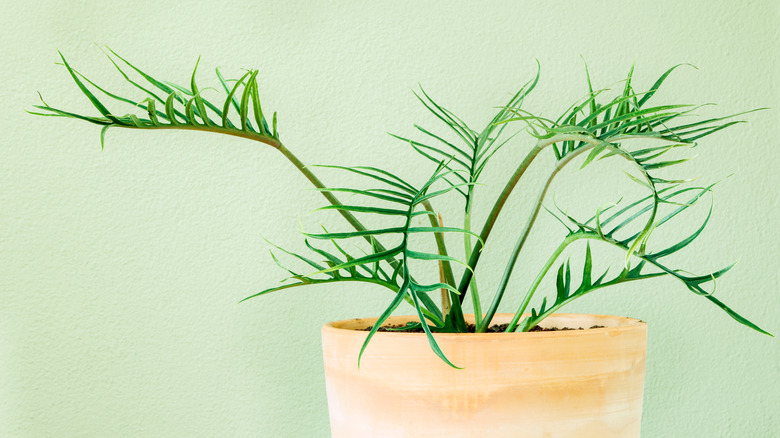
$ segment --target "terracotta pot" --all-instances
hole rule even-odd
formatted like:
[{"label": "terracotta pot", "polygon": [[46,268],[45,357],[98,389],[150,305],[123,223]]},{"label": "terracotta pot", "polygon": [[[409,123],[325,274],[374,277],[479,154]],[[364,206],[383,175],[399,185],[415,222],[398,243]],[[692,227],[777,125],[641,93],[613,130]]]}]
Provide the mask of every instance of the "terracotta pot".
[{"label": "terracotta pot", "polygon": [[[377,318],[348,320],[329,323],[322,328],[325,374],[332,436],[336,438],[455,437],[599,437],[639,437],[641,419],[646,355],[646,324],[636,319],[598,315],[556,314],[542,322],[543,327],[580,327],[605,326],[597,329],[544,332],[477,334],[435,334],[437,341],[445,354],[460,370],[449,367],[431,351],[424,334],[377,332],[365,352],[358,370],[358,354],[368,332],[359,330],[371,325]],[[404,324],[415,317],[390,317],[387,324]],[[500,314],[493,319],[495,323],[509,322],[511,314]]]}]

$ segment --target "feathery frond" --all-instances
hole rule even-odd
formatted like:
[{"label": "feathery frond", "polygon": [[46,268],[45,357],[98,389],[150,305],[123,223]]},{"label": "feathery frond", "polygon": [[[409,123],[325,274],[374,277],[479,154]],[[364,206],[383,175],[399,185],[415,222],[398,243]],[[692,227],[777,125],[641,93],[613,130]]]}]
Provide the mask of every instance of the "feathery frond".
[{"label": "feathery frond", "polygon": [[[100,126],[101,149],[108,129],[178,129],[220,133],[259,141],[278,149],[331,203],[319,210],[336,210],[355,231],[306,233],[305,245],[311,254],[305,255],[274,247],[305,266],[306,271],[286,266],[271,250],[272,260],[290,274],[283,284],[257,292],[248,298],[312,284],[359,282],[378,285],[393,291],[394,297],[366,337],[359,358],[380,326],[405,301],[414,307],[433,352],[451,366],[432,333],[467,331],[461,303],[468,291],[473,301],[478,331],[485,329],[498,308],[518,256],[530,232],[552,180],[561,169],[582,155],[582,168],[609,157],[622,157],[634,167],[627,177],[648,190],[649,194],[622,207],[618,205],[599,207],[590,219],[579,221],[562,212],[554,216],[566,226],[567,235],[533,282],[509,328],[526,331],[571,301],[606,286],[667,275],[683,283],[688,290],[712,302],[737,321],[762,333],[768,333],[732,310],[705,289],[732,266],[700,276],[669,265],[667,257],[689,246],[703,231],[711,215],[692,234],[665,248],[653,249],[651,235],[704,196],[714,186],[688,187],[689,178],[665,175],[693,157],[676,155],[686,148],[695,148],[698,140],[744,121],[735,118],[761,109],[693,121],[686,119],[705,106],[680,103],[656,104],[649,102],[680,64],[665,71],[647,91],[637,91],[633,83],[634,66],[613,96],[608,88],[594,89],[586,64],[587,94],[567,107],[555,120],[536,115],[521,107],[538,82],[539,72],[516,92],[481,131],[473,129],[458,116],[432,99],[422,87],[416,97],[447,128],[447,135],[414,125],[423,138],[415,140],[393,134],[437,167],[425,184],[419,187],[390,172],[376,167],[319,166],[357,174],[373,182],[372,188],[341,187],[322,183],[309,167],[291,153],[279,139],[276,113],[270,114],[261,102],[257,70],[248,70],[238,79],[225,79],[219,69],[215,71],[219,89],[201,87],[196,80],[200,59],[196,62],[186,86],[153,77],[108,48],[106,56],[136,95],[126,95],[106,89],[71,66],[60,52],[62,65],[98,114],[81,114],[47,104],[43,99],[32,114],[81,120]],[[557,160],[515,245],[493,301],[484,316],[473,276],[483,247],[507,199],[536,156],[549,145]],[[538,142],[520,163],[494,204],[479,235],[471,233],[471,209],[474,204],[474,188],[492,157],[518,133],[525,131]],[[627,255],[623,269],[611,278],[607,272],[595,277],[590,242],[586,247],[579,286],[574,284],[570,260],[557,268],[555,298],[548,304],[546,297],[524,322],[519,319],[548,270],[552,269],[565,247],[580,239],[599,241],[621,249]],[[443,227],[429,201],[450,192],[459,192],[465,199],[463,228]],[[438,283],[424,283],[412,274],[411,261],[431,262],[442,275]],[[464,238],[466,263],[448,255],[444,235],[459,234]],[[435,236],[437,253],[412,248],[411,236],[418,234]],[[355,216],[372,215],[397,221],[391,225],[368,229]],[[366,240],[370,248],[360,255],[346,250],[343,240]],[[453,304],[445,315],[427,294],[440,290],[447,291],[441,301]],[[452,271],[452,262],[465,265],[460,283],[456,285]],[[513,121],[522,123],[519,131],[507,136],[504,132]],[[417,226],[412,219],[427,215],[431,226]],[[352,203],[344,204],[335,197],[340,193],[351,195]],[[394,238],[401,242],[385,248],[379,239]],[[206,98],[214,93],[223,93],[218,99]],[[312,243],[326,240],[328,247]],[[630,267],[632,259],[640,259],[636,266]],[[472,235],[477,239],[472,253]]]},{"label": "feathery frond", "polygon": [[[396,295],[367,336],[361,351],[361,355],[380,326],[404,300],[413,305],[422,321],[420,325],[427,335],[433,351],[447,363],[454,366],[443,354],[432,335],[433,332],[452,330],[446,318],[428,295],[432,291],[445,289],[454,294],[458,293],[453,285],[441,282],[429,284],[421,283],[413,277],[410,260],[467,264],[447,254],[420,251],[413,248],[410,239],[413,234],[471,233],[461,228],[434,226],[415,226],[412,222],[414,217],[432,214],[422,207],[426,201],[457,189],[457,185],[446,184],[439,189],[440,183],[456,172],[447,168],[446,163],[441,162],[426,183],[418,188],[390,172],[372,167],[320,166],[359,174],[381,184],[378,188],[361,189],[345,188],[324,188],[319,190],[346,192],[362,197],[365,201],[380,200],[394,204],[393,208],[375,206],[370,203],[326,206],[322,210],[346,210],[357,213],[395,217],[401,222],[396,226],[344,232],[305,233],[307,247],[326,259],[320,264],[298,254],[289,253],[317,271],[311,274],[302,275],[285,268],[297,282],[265,290],[252,296],[258,296],[278,290],[306,285],[346,281],[360,281],[382,285],[394,291]],[[377,251],[376,246],[372,246],[372,252],[361,256],[354,256],[348,253],[337,243],[341,240],[388,235],[400,236],[400,243],[384,251]],[[338,256],[311,245],[307,239],[329,241],[342,256]]]},{"label": "feathery frond", "polygon": [[[104,145],[105,133],[109,128],[156,129],[184,129],[214,132],[254,139],[275,147],[279,146],[279,136],[276,126],[276,113],[273,114],[271,128],[260,104],[257,70],[249,70],[239,81],[225,80],[217,68],[216,74],[227,95],[222,103],[215,103],[202,96],[207,89],[199,89],[196,80],[199,58],[191,75],[189,88],[155,78],[129,62],[109,48],[107,55],[110,61],[128,83],[140,91],[140,97],[130,98],[104,89],[72,67],[60,52],[62,63],[80,90],[100,114],[96,116],[83,115],[53,107],[42,101],[43,105],[34,105],[39,111],[31,114],[63,117],[85,121],[102,126],[101,135],[101,149]],[[96,96],[96,92],[135,111],[121,115],[123,110],[109,110],[109,104]],[[142,85],[127,73],[132,73],[150,85]],[[236,82],[231,87],[228,82]]]},{"label": "feathery frond", "polygon": [[[651,251],[647,249],[647,241],[644,241],[639,251],[631,252],[630,242],[637,237],[637,233],[625,239],[614,238],[616,232],[652,209],[652,201],[646,198],[630,205],[613,214],[603,221],[599,221],[597,215],[585,221],[579,221],[565,213],[559,212],[578,229],[569,233],[568,240],[588,239],[600,241],[621,249],[639,259],[639,263],[633,268],[626,266],[617,276],[605,281],[608,272],[604,272],[596,281],[591,281],[592,259],[589,245],[587,246],[581,284],[574,290],[571,281],[571,270],[569,262],[561,265],[558,272],[556,284],[557,295],[553,304],[548,307],[545,299],[537,309],[532,309],[531,316],[525,319],[517,330],[529,330],[545,318],[569,302],[595,290],[625,282],[668,275],[683,283],[689,291],[704,297],[726,312],[732,318],[742,324],[764,334],[771,335],[715,298],[712,291],[706,291],[702,286],[708,283],[712,283],[732,268],[733,264],[713,272],[702,275],[687,275],[687,271],[681,268],[671,268],[661,259],[679,251],[687,246],[702,233],[710,219],[712,211],[712,205],[708,214],[698,229],[687,237],[665,248]],[[679,206],[655,222],[654,228],[657,229],[696,203],[705,194],[711,191],[714,184],[706,187],[668,188],[662,194],[663,202]],[[602,227],[624,215],[629,217],[607,230]],[[643,272],[649,268],[655,268],[655,272]],[[685,200],[677,201],[685,195]]]},{"label": "feathery frond", "polygon": [[[535,87],[538,82],[540,71],[538,67],[535,77],[522,86],[503,107],[499,109],[489,123],[479,132],[472,129],[450,111],[437,103],[421,88],[421,94],[414,94],[429,111],[442,121],[459,140],[460,145],[453,144],[441,135],[435,134],[418,125],[414,125],[421,133],[428,137],[428,141],[416,141],[393,134],[392,136],[407,143],[422,156],[436,163],[446,160],[449,169],[456,168],[465,172],[453,174],[453,177],[462,183],[473,184],[477,182],[486,165],[496,152],[502,148],[516,133],[507,137],[503,135],[508,120],[512,119],[514,114],[518,113],[526,97]],[[471,201],[471,192],[457,189],[465,198],[467,209]]]}]

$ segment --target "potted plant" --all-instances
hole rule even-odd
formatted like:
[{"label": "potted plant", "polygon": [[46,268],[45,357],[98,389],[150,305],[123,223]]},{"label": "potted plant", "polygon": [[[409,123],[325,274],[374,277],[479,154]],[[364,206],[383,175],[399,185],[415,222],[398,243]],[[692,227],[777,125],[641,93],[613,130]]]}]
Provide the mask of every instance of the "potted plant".
[{"label": "potted plant", "polygon": [[[346,220],[351,229],[305,233],[306,255],[275,247],[302,267],[291,267],[272,252],[273,260],[289,273],[288,283],[261,291],[250,298],[286,289],[326,283],[361,282],[390,289],[387,306],[378,317],[327,323],[322,332],[331,425],[334,437],[467,436],[488,432],[493,436],[639,436],[645,363],[646,324],[636,319],[611,316],[558,314],[563,305],[596,290],[621,283],[663,276],[673,277],[691,292],[721,308],[736,321],[762,333],[767,333],[713,296],[710,288],[731,266],[702,275],[692,274],[667,262],[667,257],[685,248],[699,236],[709,220],[709,214],[695,232],[673,244],[657,248],[650,238],[707,194],[713,186],[698,186],[668,172],[689,158],[680,154],[708,135],[738,123],[731,118],[745,113],[694,121],[683,121],[701,106],[649,103],[676,66],[664,72],[647,91],[637,91],[632,84],[633,67],[612,96],[609,89],[593,89],[586,67],[587,93],[554,119],[538,116],[521,107],[539,80],[539,72],[507,101],[484,127],[476,131],[421,90],[417,97],[443,124],[445,133],[418,126],[415,138],[393,136],[433,163],[421,184],[377,167],[319,166],[362,176],[370,183],[359,188],[325,184],[317,177],[318,166],[306,166],[283,144],[277,128],[277,117],[262,108],[256,70],[249,70],[237,80],[226,80],[217,69],[216,76],[226,96],[217,101],[207,99],[196,82],[197,62],[188,87],[156,79],[111,51],[108,58],[141,97],[125,97],[104,89],[70,66],[63,56],[63,65],[99,115],[82,115],[42,103],[33,114],[78,119],[101,125],[101,147],[108,129],[179,129],[218,133],[258,141],[282,153],[330,203],[320,210],[333,210]],[[591,217],[577,218],[560,209],[548,209],[544,203],[551,182],[571,162],[583,167],[604,159],[629,163],[628,180],[640,185],[647,194],[629,202],[594,207]],[[475,275],[484,246],[496,238],[491,232],[507,200],[535,158],[542,153],[554,154],[556,162],[544,179],[527,221],[509,239],[517,239],[493,296],[479,293]],[[516,313],[498,314],[515,264],[542,208],[559,219],[567,231],[525,293],[515,297]],[[534,145],[509,177],[481,227],[472,226],[472,209],[483,171],[505,144],[530,136]],[[595,272],[591,242],[625,252],[625,262],[617,272]],[[449,195],[463,204],[462,227],[445,226],[433,203]],[[555,294],[538,299],[540,282],[555,269]],[[561,262],[562,253],[571,245],[582,247],[583,260]],[[108,108],[107,99],[136,108],[125,116]],[[413,316],[392,316],[404,302],[413,309]],[[462,246],[462,258],[451,250],[454,235]],[[464,313],[464,304],[473,306],[473,314]],[[366,226],[366,217],[382,226]]]}]

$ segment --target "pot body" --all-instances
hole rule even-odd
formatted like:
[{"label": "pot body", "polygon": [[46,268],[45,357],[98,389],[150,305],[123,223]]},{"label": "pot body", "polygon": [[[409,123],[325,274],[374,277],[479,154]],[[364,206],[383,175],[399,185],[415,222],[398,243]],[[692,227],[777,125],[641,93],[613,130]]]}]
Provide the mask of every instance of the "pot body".
[{"label": "pot body", "polygon": [[[423,333],[377,332],[369,344],[358,367],[358,354],[368,332],[360,330],[373,324],[376,318],[347,320],[329,323],[322,328],[325,375],[332,436],[336,438],[391,438],[428,436],[457,437],[599,437],[639,437],[642,408],[646,351],[646,323],[635,319],[601,315],[556,314],[544,320],[542,327],[604,327],[595,329],[522,333],[434,334],[446,357],[462,369],[451,368],[433,353]],[[390,317],[386,324],[404,324],[415,317]],[[494,317],[493,323],[509,322],[512,314],[501,314]]]}]

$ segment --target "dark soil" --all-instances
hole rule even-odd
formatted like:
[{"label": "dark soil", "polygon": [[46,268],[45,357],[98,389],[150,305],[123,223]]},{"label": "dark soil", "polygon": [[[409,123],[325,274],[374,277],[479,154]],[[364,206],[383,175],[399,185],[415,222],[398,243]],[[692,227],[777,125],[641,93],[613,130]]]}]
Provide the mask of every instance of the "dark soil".
[{"label": "dark soil", "polygon": [[[418,328],[407,330],[398,330],[405,326],[396,324],[394,325],[381,326],[377,331],[382,332],[395,332],[397,331],[411,333],[422,333],[424,332],[422,328]],[[557,328],[546,328],[537,326],[530,330],[530,332],[564,331],[573,330],[584,330],[587,329],[582,327],[574,328],[569,327]],[[509,324],[496,324],[489,327],[485,332],[492,333],[504,333]],[[468,324],[469,333],[475,333],[476,327],[474,324]],[[603,328],[604,326],[595,325],[590,327],[590,329]],[[362,331],[368,331],[372,330],[373,326],[369,326]]]}]

